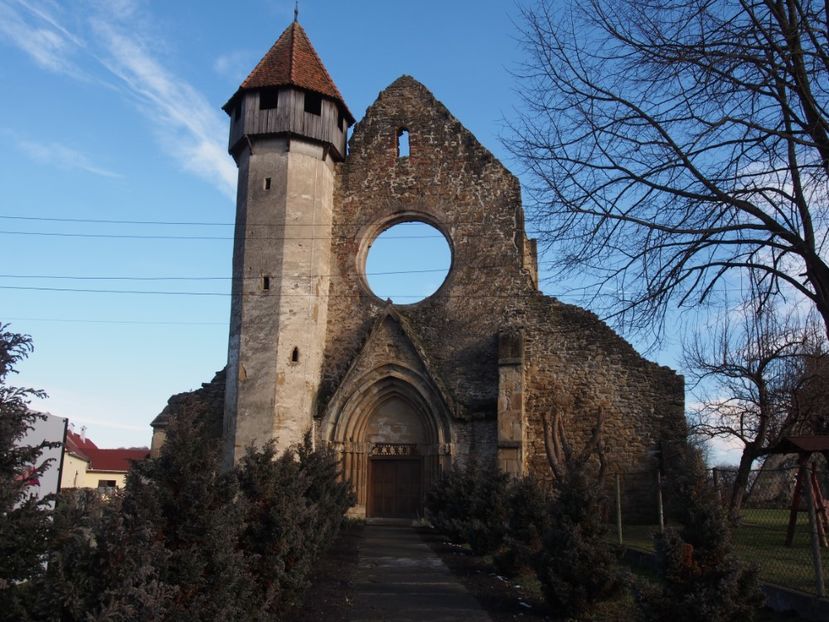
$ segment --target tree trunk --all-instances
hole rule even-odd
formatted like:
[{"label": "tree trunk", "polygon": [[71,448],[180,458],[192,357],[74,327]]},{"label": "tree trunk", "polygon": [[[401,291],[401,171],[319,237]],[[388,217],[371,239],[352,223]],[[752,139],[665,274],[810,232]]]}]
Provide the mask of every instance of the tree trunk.
[{"label": "tree trunk", "polygon": [[806,277],[815,289],[815,296],[814,303],[823,320],[827,338],[829,338],[829,266],[815,253],[804,256],[806,267]]},{"label": "tree trunk", "polygon": [[739,522],[739,515],[747,488],[752,464],[757,455],[753,445],[747,445],[743,450],[733,487],[729,505],[729,518],[733,525]]}]

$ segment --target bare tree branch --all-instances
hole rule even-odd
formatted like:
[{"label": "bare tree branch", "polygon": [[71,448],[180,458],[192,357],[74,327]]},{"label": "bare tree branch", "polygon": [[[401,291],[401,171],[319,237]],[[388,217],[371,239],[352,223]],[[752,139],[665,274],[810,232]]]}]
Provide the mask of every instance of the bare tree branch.
[{"label": "bare tree branch", "polygon": [[802,386],[811,377],[805,367],[817,361],[825,346],[825,340],[813,324],[804,326],[791,316],[782,317],[772,306],[761,306],[756,297],[741,309],[738,323],[726,316],[719,328],[695,336],[684,345],[684,362],[698,405],[691,411],[692,429],[700,437],[734,439],[742,443],[743,448],[730,499],[730,511],[734,520],[738,517],[753,462],[759,458],[784,435],[804,430],[805,410],[798,407],[798,400],[804,397]]},{"label": "bare tree branch", "polygon": [[829,214],[829,43],[826,4],[813,0],[592,0],[570,4],[566,11],[551,0],[539,0],[523,13],[526,62],[518,71],[525,106],[505,142],[529,173],[532,218],[544,248],[554,250],[556,267],[563,273],[592,274],[606,303],[604,311],[624,328],[645,330],[661,324],[669,303],[689,307],[708,302],[718,286],[733,284],[745,271],[764,271],[762,294],[766,299],[795,290],[813,303],[829,335],[829,266],[826,261]]}]

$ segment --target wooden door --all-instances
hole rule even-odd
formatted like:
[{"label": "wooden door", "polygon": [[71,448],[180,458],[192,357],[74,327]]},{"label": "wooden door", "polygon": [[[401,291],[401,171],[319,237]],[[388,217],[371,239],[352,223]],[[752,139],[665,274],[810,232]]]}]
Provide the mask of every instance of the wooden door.
[{"label": "wooden door", "polygon": [[370,480],[369,503],[367,514],[371,517],[402,518],[414,518],[420,513],[421,505],[421,461],[417,459],[372,459],[370,463]]}]

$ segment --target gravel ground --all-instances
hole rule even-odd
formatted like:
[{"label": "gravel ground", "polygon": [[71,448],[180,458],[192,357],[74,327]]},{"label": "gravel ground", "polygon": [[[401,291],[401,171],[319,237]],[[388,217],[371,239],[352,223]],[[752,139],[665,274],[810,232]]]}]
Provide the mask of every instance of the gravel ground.
[{"label": "gravel ground", "polygon": [[[428,529],[420,529],[419,534],[474,597],[480,602],[494,622],[532,621],[551,621],[556,620],[536,591],[522,586],[520,580],[510,580],[498,576],[487,560],[476,556],[467,549],[450,543],[438,533]],[[307,591],[302,602],[282,615],[283,622],[349,622],[354,596],[352,582],[359,562],[359,551],[364,525],[360,523],[349,523],[341,531],[337,540],[317,565],[311,577],[311,586]],[[764,610],[757,615],[756,622],[795,622],[803,619],[792,613],[782,614]]]},{"label": "gravel ground", "polygon": [[448,542],[445,538],[431,530],[420,531],[421,536],[486,610],[494,622],[508,622],[520,620],[527,622],[553,620],[548,609],[541,599],[523,586],[520,580],[511,580],[497,575],[494,569],[485,559],[476,556],[465,548]]},{"label": "gravel ground", "polygon": [[360,523],[348,523],[341,531],[336,541],[316,566],[310,578],[311,586],[306,592],[303,601],[294,608],[286,612],[281,618],[286,622],[348,622],[350,618],[350,610],[353,602],[352,579],[358,563],[359,545],[364,525]]}]

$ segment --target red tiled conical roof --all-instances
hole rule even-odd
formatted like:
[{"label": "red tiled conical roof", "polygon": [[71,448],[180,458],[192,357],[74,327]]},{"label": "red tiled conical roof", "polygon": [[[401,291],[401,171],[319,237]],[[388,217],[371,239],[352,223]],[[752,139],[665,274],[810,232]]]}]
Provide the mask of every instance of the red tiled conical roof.
[{"label": "red tiled conical roof", "polygon": [[342,106],[344,113],[352,124],[354,120],[342,96],[312,45],[306,33],[298,22],[294,21],[283,33],[242,83],[236,93],[224,107],[227,112],[240,92],[244,90],[271,87],[292,86],[315,92],[335,100]]}]

